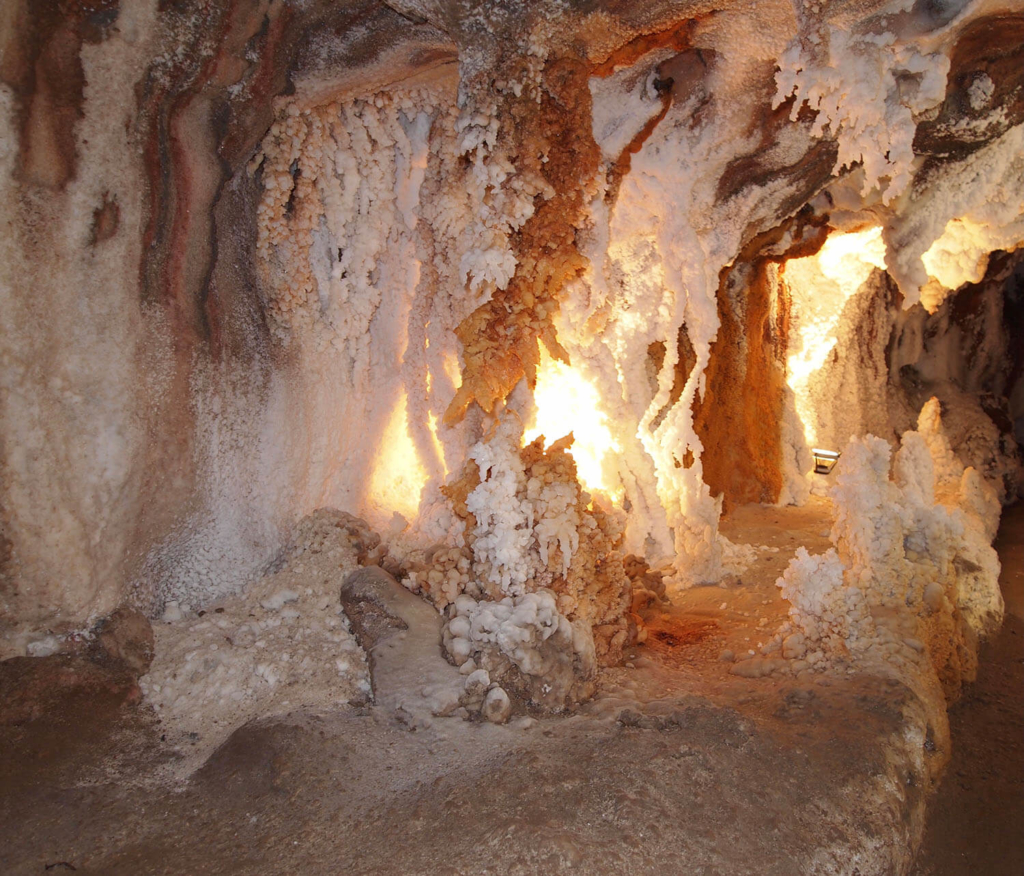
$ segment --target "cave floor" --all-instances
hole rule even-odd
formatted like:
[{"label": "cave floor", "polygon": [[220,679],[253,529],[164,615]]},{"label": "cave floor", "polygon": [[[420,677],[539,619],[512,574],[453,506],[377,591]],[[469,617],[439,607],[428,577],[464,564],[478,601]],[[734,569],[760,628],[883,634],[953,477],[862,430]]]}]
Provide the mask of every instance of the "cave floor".
[{"label": "cave floor", "polygon": [[1006,617],[1000,632],[981,647],[978,679],[951,709],[952,759],[934,797],[929,804],[927,830],[914,876],[974,876],[980,874],[1019,876],[1024,872],[1024,501],[1005,510],[995,545],[1002,563],[1001,583],[1006,603]]},{"label": "cave floor", "polygon": [[[930,758],[939,756],[908,740],[922,713],[911,692],[893,681],[852,674],[740,678],[720,656],[765,642],[786,612],[773,584],[798,544],[819,551],[827,545],[827,505],[818,503],[803,509],[741,508],[722,525],[731,540],[759,545],[758,560],[723,586],[686,591],[651,627],[648,642],[630,653],[629,665],[607,672],[597,698],[569,717],[518,720],[501,727],[446,718],[403,723],[381,705],[257,721],[234,732],[194,774],[180,769],[186,761],[160,743],[161,727],[145,705],[123,705],[123,696],[100,685],[40,692],[40,707],[14,720],[0,720],[0,873],[69,872],[98,874],[557,873],[759,874],[904,873],[911,867],[911,846],[921,830]],[[984,653],[1002,659],[998,641]],[[948,871],[933,867],[920,875],[939,876]],[[998,720],[1015,719],[998,706]]]}]

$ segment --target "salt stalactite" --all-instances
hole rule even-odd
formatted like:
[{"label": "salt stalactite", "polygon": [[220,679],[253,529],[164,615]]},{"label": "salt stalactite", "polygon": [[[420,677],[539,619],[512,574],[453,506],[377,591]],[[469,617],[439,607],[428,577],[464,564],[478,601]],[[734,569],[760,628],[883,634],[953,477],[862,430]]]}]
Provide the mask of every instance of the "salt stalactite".
[{"label": "salt stalactite", "polygon": [[[374,486],[381,478],[380,461],[392,459],[415,423],[439,416],[454,392],[452,330],[460,319],[507,283],[516,261],[508,262],[507,236],[529,217],[539,188],[514,184],[501,196],[512,168],[493,151],[496,125],[485,117],[444,106],[440,95],[418,92],[308,109],[288,106],[265,140],[261,158],[265,188],[260,210],[258,255],[277,336],[302,356],[340,372],[339,403],[373,405],[375,392],[398,389],[405,408],[383,431],[383,456],[370,466],[371,501],[394,498]],[[546,707],[559,708],[588,695],[598,663],[616,663],[636,632],[629,615],[631,595],[617,547],[622,538],[619,516],[588,506],[565,446],[523,445],[522,425],[508,412],[492,437],[464,449],[452,446],[449,428],[438,433],[445,446],[428,472],[429,454],[414,442],[423,477],[433,479],[423,503],[411,510],[416,533],[403,536],[407,550],[439,539],[445,546],[428,554],[411,549],[409,584],[429,595],[440,610],[447,609],[457,632],[471,614],[470,638],[446,634],[451,655],[464,666],[470,658],[510,691]],[[470,469],[443,489],[455,511],[429,504],[449,464],[458,466],[467,458]],[[387,336],[376,335],[389,296],[408,316],[407,326],[392,318]],[[416,273],[400,273],[394,257],[404,251],[414,253]],[[388,353],[401,363],[396,375],[377,373]],[[354,445],[375,443],[345,430]]]},{"label": "salt stalactite", "polygon": [[[581,281],[570,286],[556,321],[559,339],[575,364],[599,390],[603,410],[619,448],[619,475],[632,511],[627,526],[627,547],[657,563],[674,562],[677,585],[717,580],[724,572],[729,547],[717,532],[721,505],[702,479],[702,444],[693,427],[693,403],[704,391],[705,371],[719,327],[717,301],[721,271],[736,258],[750,229],[781,207],[789,193],[784,184],[723,198],[719,187],[736,155],[764,148],[747,121],[758,114],[756,99],[725,108],[708,97],[758,73],[754,59],[766,46],[752,47],[748,32],[724,29],[707,37],[716,51],[705,56],[692,51],[673,60],[686,87],[664,98],[658,90],[658,71],[665,54],[655,51],[631,68],[604,81],[591,79],[594,135],[602,149],[608,184],[589,205],[591,230],[583,247],[593,266]],[[771,160],[783,166],[803,159],[813,140],[800,128],[774,147]],[[648,349],[663,349],[652,383]],[[693,361],[681,362],[677,340],[682,335]],[[628,174],[621,176],[620,155],[629,155]]]},{"label": "salt stalactite", "polygon": [[[791,118],[808,108],[816,112],[813,134],[833,137],[839,145],[834,174],[851,171],[835,188],[834,205],[861,218],[871,215],[885,226],[886,266],[904,294],[904,308],[920,301],[932,313],[950,292],[966,282],[977,282],[984,273],[988,254],[998,249],[1014,249],[1024,241],[1024,161],[1021,147],[1024,125],[1007,127],[1006,107],[988,107],[994,89],[985,73],[975,77],[967,93],[973,118],[959,119],[968,142],[987,128],[1002,134],[956,161],[945,160],[941,172],[930,171],[915,177],[921,169],[915,139],[920,121],[934,117],[946,97],[950,58],[935,32],[918,34],[873,20],[860,25],[807,17],[802,30],[780,56],[774,102],[777,107],[794,96]],[[961,24],[953,20],[941,26],[951,33]]]},{"label": "salt stalactite", "polygon": [[821,667],[844,661],[886,668],[909,680],[937,678],[948,700],[957,699],[962,684],[975,678],[979,637],[993,632],[1002,621],[1003,603],[998,584],[999,562],[990,544],[999,515],[998,499],[975,470],[958,465],[939,429],[935,399],[922,411],[920,431],[905,432],[894,460],[888,443],[873,436],[852,439],[835,470],[836,484],[831,493],[834,507],[833,549],[816,557],[801,548],[778,583],[790,606],[790,621],[779,633],[783,655]]},{"label": "salt stalactite", "polygon": [[949,293],[965,282],[977,282],[984,274],[989,253],[997,249],[1014,250],[1024,241],[1024,126],[1018,124],[994,141],[952,165],[913,190],[899,207],[898,215],[888,222],[885,234],[888,269],[904,293],[904,308],[920,300],[928,312],[934,312]]},{"label": "salt stalactite", "polygon": [[[312,502],[352,507],[385,529],[394,510],[422,520],[434,538],[445,535],[443,500],[438,491],[449,456],[461,461],[468,447],[460,430],[436,431],[430,424],[439,421],[454,392],[459,352],[453,328],[491,292],[487,283],[468,281],[469,274],[483,279],[503,258],[504,246],[488,247],[485,236],[470,233],[484,191],[466,181],[471,174],[460,165],[459,115],[450,89],[394,91],[310,108],[287,103],[252,166],[260,169],[265,191],[258,212],[257,255],[275,334],[300,362],[291,379],[304,389],[293,394],[316,442],[307,455],[313,464],[300,474]],[[332,465],[339,457],[348,462],[341,470]],[[471,294],[452,294],[469,284]]]},{"label": "salt stalactite", "polygon": [[505,126],[482,165],[490,176],[484,203],[505,204],[504,223],[515,258],[515,272],[455,330],[463,349],[462,382],[444,417],[447,424],[459,423],[472,402],[488,413],[508,397],[522,377],[532,385],[540,356],[540,342],[555,357],[566,362],[567,356],[555,332],[553,321],[566,285],[586,268],[576,243],[576,232],[583,218],[582,204],[597,164],[597,148],[589,132],[590,112],[585,89],[587,66],[573,53],[549,58],[534,33],[525,46],[502,62],[498,103],[488,102],[465,80],[461,85],[467,106],[483,105],[487,116],[500,111]]},{"label": "salt stalactite", "polygon": [[915,156],[912,148],[918,117],[940,105],[945,94],[949,58],[942,52],[928,52],[912,43],[902,43],[894,32],[875,32],[874,23],[862,30],[812,20],[807,32],[801,33],[780,56],[775,107],[795,95],[790,117],[794,121],[805,105],[817,112],[812,133],[820,137],[827,127],[840,146],[834,172],[862,165],[861,197],[879,187],[883,203],[888,203],[904,192],[912,180]]}]

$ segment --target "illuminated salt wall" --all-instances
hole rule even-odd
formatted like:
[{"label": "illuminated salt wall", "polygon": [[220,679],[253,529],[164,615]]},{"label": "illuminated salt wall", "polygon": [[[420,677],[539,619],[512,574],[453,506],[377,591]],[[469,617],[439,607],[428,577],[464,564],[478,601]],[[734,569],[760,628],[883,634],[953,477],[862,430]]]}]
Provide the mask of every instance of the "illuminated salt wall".
[{"label": "illuminated salt wall", "polygon": [[[721,329],[725,305],[741,305],[751,275],[772,284],[773,349],[794,358],[778,461],[784,501],[806,497],[807,443],[865,430],[879,407],[860,399],[861,424],[847,427],[829,409],[818,361],[832,332],[846,348],[861,328],[919,302],[938,313],[955,285],[987,273],[992,250],[1013,251],[1024,238],[1022,120],[1015,55],[1020,12],[998,3],[798,8],[787,2],[570,10],[553,3],[528,4],[515,14],[496,2],[470,28],[452,6],[418,1],[411,16],[371,4],[357,27],[335,3],[277,4],[263,12],[227,5],[202,11],[145,0],[98,24],[76,7],[65,30],[23,40],[17,15],[5,20],[4,45],[21,46],[3,72],[3,193],[13,236],[4,240],[4,581],[3,614],[12,653],[39,634],[85,628],[126,598],[155,613],[169,599],[192,607],[243,589],[273,560],[297,519],[329,505],[366,517],[402,557],[435,545],[466,550],[467,520],[442,488],[456,483],[509,416],[525,429],[500,455],[514,459],[536,433],[555,443],[572,427],[579,476],[594,502],[560,515],[607,513],[608,550],[641,554],[683,586],[720,578],[733,550],[717,533],[722,496],[707,484],[705,435],[726,436],[736,400],[718,406],[707,385],[717,361],[745,355],[748,327]],[[855,257],[871,294],[825,249],[801,282],[798,263],[827,235],[867,234]],[[70,109],[33,96],[35,60],[46,89],[80,68]],[[540,563],[537,534],[509,562]],[[573,451],[548,447],[566,484]],[[790,284],[793,333],[785,339],[782,289]]]}]

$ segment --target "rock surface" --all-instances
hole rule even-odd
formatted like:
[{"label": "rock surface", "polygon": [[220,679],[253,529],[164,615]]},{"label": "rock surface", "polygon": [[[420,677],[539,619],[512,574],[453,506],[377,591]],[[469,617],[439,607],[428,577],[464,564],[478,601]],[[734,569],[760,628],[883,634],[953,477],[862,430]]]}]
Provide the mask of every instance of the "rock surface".
[{"label": "rock surface", "polygon": [[147,618],[138,610],[127,607],[121,607],[102,623],[96,634],[98,645],[110,659],[124,663],[137,676],[142,676],[147,672],[153,660],[155,643],[152,626]]},{"label": "rock surface", "polygon": [[375,647],[398,631],[408,629],[408,625],[397,613],[392,606],[402,591],[401,585],[384,570],[376,566],[367,566],[350,573],[342,585],[340,593],[341,604],[352,626],[352,630],[362,648],[371,654]]}]

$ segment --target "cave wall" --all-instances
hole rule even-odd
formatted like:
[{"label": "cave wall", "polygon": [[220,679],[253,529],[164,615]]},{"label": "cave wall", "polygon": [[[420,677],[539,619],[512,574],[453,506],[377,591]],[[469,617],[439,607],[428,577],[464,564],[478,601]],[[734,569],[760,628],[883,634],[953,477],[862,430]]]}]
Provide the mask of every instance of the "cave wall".
[{"label": "cave wall", "polygon": [[952,447],[964,463],[977,468],[995,488],[1002,502],[1009,504],[1024,494],[1024,471],[1020,437],[1015,428],[1014,389],[1019,386],[1024,350],[1020,305],[1024,270],[1024,254],[1019,250],[1013,253],[997,252],[988,259],[986,272],[979,282],[964,284],[931,315],[919,307],[897,313],[887,353],[890,393],[897,401],[889,403],[894,429],[914,421],[914,414],[930,397],[937,397],[942,404],[944,425]]},{"label": "cave wall", "polygon": [[[813,401],[810,428],[819,446],[841,450],[851,438],[872,434],[898,445],[899,435],[914,428],[923,405],[934,397],[941,402],[944,428],[953,449],[965,465],[974,466],[991,484],[1002,502],[1012,502],[1019,496],[1021,485],[1021,456],[1014,428],[1011,399],[1019,373],[1019,328],[1013,315],[1020,288],[1021,254],[993,253],[979,283],[967,283],[945,297],[932,314],[920,303],[903,310],[900,290],[885,272],[875,269],[845,303],[836,325],[834,345],[822,365],[810,378],[805,392]],[[817,478],[819,488],[828,482]]]},{"label": "cave wall", "polygon": [[[244,169],[274,115],[273,96],[294,89],[292,73],[343,59],[375,81],[405,74],[410,58],[449,45],[438,33],[377,4],[155,2],[66,3],[6,3],[0,16],[3,208],[9,233],[2,240],[3,355],[0,616],[5,652],[24,650],[27,636],[85,627],[128,598],[149,611],[174,581],[187,581],[187,592],[213,594],[238,587],[277,551],[283,530],[303,508],[290,487],[286,396],[279,379],[281,354],[274,350],[255,278],[255,207],[259,196]],[[409,45],[394,59],[388,53],[408,37]]]},{"label": "cave wall", "polygon": [[[718,503],[784,496],[798,449],[785,440],[787,393],[778,385],[787,307],[772,273],[794,246],[788,222],[809,204],[815,228],[883,225],[891,274],[907,306],[918,298],[935,311],[957,278],[978,280],[982,256],[1022,240],[1020,12],[1002,3],[833,5],[813,13],[785,3],[488,3],[392,2],[142,0],[129,4],[22,1],[0,12],[0,181],[6,224],[0,273],[3,355],[0,622],[8,651],[41,632],[80,629],[128,598],[153,611],[169,594],[196,603],[240,587],[274,556],[289,523],[317,506],[335,504],[389,522],[365,491],[402,394],[417,432],[409,438],[429,480],[410,540],[455,538],[440,484],[484,433],[483,412],[504,410],[514,386],[533,381],[541,343],[597,386],[620,449],[618,474],[627,502],[626,547],[663,561],[680,556],[680,581],[712,580],[721,570]],[[371,134],[357,182],[368,204],[386,203],[390,218],[330,229],[314,210],[334,155],[314,155],[309,133],[331,112],[365,112],[404,125],[421,109],[431,128],[424,173],[376,174],[395,146]],[[374,302],[360,328],[333,329],[365,305],[339,298],[347,256],[329,251],[339,234],[369,247],[357,292]],[[277,205],[283,236],[261,254],[270,173],[286,196]],[[920,257],[941,237],[946,255],[930,267]],[[447,416],[434,441],[422,419]]]},{"label": "cave wall", "polygon": [[[123,596],[151,472],[145,464],[147,436],[163,420],[169,430],[183,432],[180,412],[165,405],[175,380],[166,312],[143,305],[138,274],[143,251],[145,169],[129,135],[137,112],[134,85],[150,62],[156,10],[142,3],[125,12],[117,33],[104,26],[110,15],[67,15],[54,2],[36,15],[28,4],[6,4],[3,25],[2,200],[5,217],[0,289],[3,330],[3,568],[0,577],[0,613],[5,627],[17,623],[39,628],[61,613],[78,620],[113,608]],[[176,470],[174,455],[167,455],[164,471]]]}]

